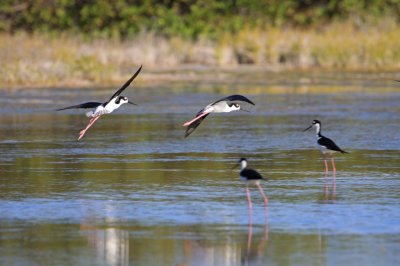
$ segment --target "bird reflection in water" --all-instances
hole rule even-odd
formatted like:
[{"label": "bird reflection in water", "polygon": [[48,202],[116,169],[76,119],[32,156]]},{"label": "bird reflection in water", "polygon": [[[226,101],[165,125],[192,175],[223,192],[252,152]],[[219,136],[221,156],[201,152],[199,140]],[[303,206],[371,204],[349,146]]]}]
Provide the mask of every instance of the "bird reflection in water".
[{"label": "bird reflection in water", "polygon": [[261,239],[256,246],[252,246],[253,240],[253,233],[252,216],[252,212],[249,208],[248,230],[247,244],[246,253],[243,257],[243,259],[242,264],[247,265],[251,265],[255,263],[260,260],[263,256],[264,252],[268,239],[268,207],[266,203],[264,206],[264,231],[262,236]]},{"label": "bird reflection in water", "polygon": [[[247,233],[237,235],[239,239],[231,235],[224,237],[211,237],[207,240],[204,239],[204,236],[200,234],[192,238],[183,240],[183,262],[176,264],[180,266],[195,265],[259,265],[259,262],[264,261],[264,255],[268,237],[267,215],[266,213],[265,218],[264,232],[255,232],[253,236],[253,226],[250,218],[249,221]],[[224,234],[230,234],[231,230],[230,228],[224,228]],[[218,235],[220,233],[216,231],[214,235]]]},{"label": "bird reflection in water", "polygon": [[90,224],[86,222],[82,223],[80,228],[83,233],[86,237],[89,244],[95,252],[96,258],[97,261],[103,264],[112,266],[116,265],[120,266],[129,265],[129,235],[128,231],[115,228],[99,228]]},{"label": "bird reflection in water", "polygon": [[[220,237],[216,243],[205,243],[204,241],[191,239],[184,241],[184,262],[177,264],[181,266],[185,265],[251,265],[263,259],[263,256],[268,238],[268,199],[259,183],[265,179],[255,170],[247,168],[247,160],[242,157],[232,169],[239,165],[241,166],[240,177],[246,184],[246,191],[248,203],[248,225],[246,239],[245,241],[236,241],[231,237],[227,237],[225,242],[221,243]],[[251,204],[250,187],[254,185],[257,186],[262,196],[264,203],[264,231],[261,235],[261,240],[257,244],[253,243],[252,202]],[[256,232],[255,236],[259,239],[260,234]],[[230,229],[225,230],[230,231]]]},{"label": "bird reflection in water", "polygon": [[331,189],[329,189],[329,183],[328,172],[325,172],[324,179],[324,198],[323,196],[324,202],[328,202],[332,203],[335,202],[336,198],[336,173],[335,169],[332,173],[332,178]]}]

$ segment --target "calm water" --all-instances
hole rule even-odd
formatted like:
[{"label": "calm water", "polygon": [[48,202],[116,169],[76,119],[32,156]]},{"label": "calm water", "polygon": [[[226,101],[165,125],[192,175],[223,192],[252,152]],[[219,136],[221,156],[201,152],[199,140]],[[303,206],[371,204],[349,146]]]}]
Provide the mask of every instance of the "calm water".
[{"label": "calm water", "polygon": [[[91,100],[107,99],[115,88],[75,90],[52,89],[0,91],[0,265],[391,265],[400,265],[400,89],[375,82],[368,86],[349,84],[340,81],[316,84],[317,92],[303,93],[314,88],[307,85],[283,87],[281,95],[261,81],[262,76],[229,85],[220,82],[164,85],[160,87],[142,87],[128,89],[126,95],[140,106],[124,106],[114,113],[98,120],[81,142],[77,142],[78,133],[86,124],[88,119],[80,111],[54,112],[55,108]],[[238,112],[210,115],[189,138],[183,139],[184,129],[181,125],[206,104],[222,96],[243,93],[256,103],[256,107],[247,106],[251,113]],[[315,132],[302,132],[314,118],[323,121],[323,132],[351,154],[336,156],[337,173],[324,176],[322,159],[316,147]],[[238,169],[230,170],[241,156],[249,157],[249,164],[270,179],[262,184],[269,199],[268,210],[264,209],[261,196],[256,188],[252,188],[253,212],[249,221],[245,189],[238,177]]]}]

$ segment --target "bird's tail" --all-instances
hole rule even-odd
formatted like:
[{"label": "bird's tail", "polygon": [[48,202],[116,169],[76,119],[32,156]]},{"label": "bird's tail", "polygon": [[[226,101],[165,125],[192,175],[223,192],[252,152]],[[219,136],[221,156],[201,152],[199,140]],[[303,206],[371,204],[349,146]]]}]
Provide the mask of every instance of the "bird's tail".
[{"label": "bird's tail", "polygon": [[349,152],[342,150],[339,152],[349,154]]},{"label": "bird's tail", "polygon": [[94,113],[94,111],[92,110],[87,112],[86,113],[87,118],[88,117],[92,117]]}]

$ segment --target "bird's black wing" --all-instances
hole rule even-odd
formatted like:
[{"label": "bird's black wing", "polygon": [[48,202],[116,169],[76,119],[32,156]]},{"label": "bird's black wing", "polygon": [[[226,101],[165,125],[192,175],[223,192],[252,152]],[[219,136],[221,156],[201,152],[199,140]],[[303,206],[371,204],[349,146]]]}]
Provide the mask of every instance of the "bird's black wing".
[{"label": "bird's black wing", "polygon": [[117,91],[112,95],[109,101],[113,99],[115,97],[121,94],[131,83],[137,76],[140,72],[142,68],[142,64],[140,67],[132,77]]},{"label": "bird's black wing", "polygon": [[[187,127],[185,134],[185,138],[189,136],[201,123],[209,114],[207,114],[205,115],[192,123]],[[199,113],[197,116],[198,116],[202,114],[200,111]]]},{"label": "bird's black wing", "polygon": [[337,151],[343,153],[348,153],[340,148],[330,139],[326,137],[320,137],[322,138],[318,139],[318,144],[324,147],[325,147],[330,150]]},{"label": "bird's black wing", "polygon": [[85,103],[84,103],[63,108],[57,109],[55,110],[58,111],[69,109],[85,108],[86,109],[91,108],[95,108],[101,105],[102,105],[102,103],[96,102],[87,102]]},{"label": "bird's black wing", "polygon": [[240,172],[240,175],[247,178],[247,180],[259,180],[264,179],[261,175],[260,173],[255,170],[246,168]]},{"label": "bird's black wing", "polygon": [[219,102],[224,101],[241,101],[246,102],[250,104],[255,105],[253,102],[244,96],[240,95],[231,95],[229,96],[228,96],[218,100],[211,104],[212,105],[213,105]]}]

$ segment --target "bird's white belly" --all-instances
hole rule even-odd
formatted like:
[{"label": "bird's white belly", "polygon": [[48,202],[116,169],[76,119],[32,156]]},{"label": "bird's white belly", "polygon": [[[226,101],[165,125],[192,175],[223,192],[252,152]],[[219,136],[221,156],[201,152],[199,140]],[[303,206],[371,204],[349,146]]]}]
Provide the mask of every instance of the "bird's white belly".
[{"label": "bird's white belly", "polygon": [[106,108],[101,105],[99,106],[95,109],[86,113],[87,117],[95,117],[100,116],[104,114],[110,113],[110,111]]},{"label": "bird's white belly", "polygon": [[248,185],[257,185],[261,182],[260,181],[259,179],[253,180],[249,180],[245,177],[244,176],[240,176],[240,180],[244,182]]},{"label": "bird's white belly", "polygon": [[218,103],[212,106],[212,112],[216,113],[231,112],[231,110],[230,110],[228,105],[224,102],[220,102],[222,103]]},{"label": "bird's white belly", "polygon": [[332,155],[338,151],[336,151],[327,149],[326,147],[320,146],[320,150],[323,155]]},{"label": "bird's white belly", "polygon": [[120,104],[116,104],[114,100],[110,101],[103,109],[104,110],[98,110],[103,114],[107,114],[112,112],[117,109],[122,105]]}]

